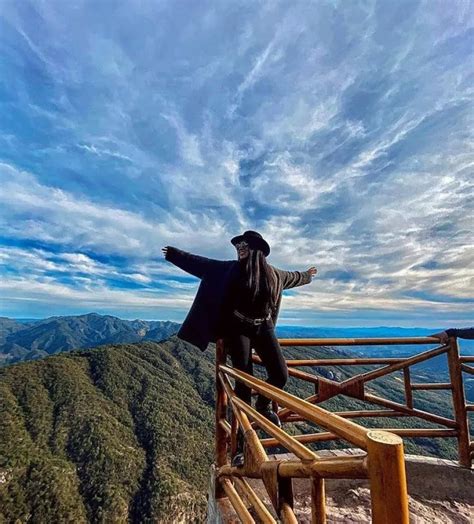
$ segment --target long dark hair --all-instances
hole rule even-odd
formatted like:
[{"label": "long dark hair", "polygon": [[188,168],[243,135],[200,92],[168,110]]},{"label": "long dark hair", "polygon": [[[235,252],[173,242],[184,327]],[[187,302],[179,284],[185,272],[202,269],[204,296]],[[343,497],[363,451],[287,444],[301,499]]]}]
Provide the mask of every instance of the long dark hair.
[{"label": "long dark hair", "polygon": [[264,300],[270,307],[273,312],[276,308],[277,296],[277,279],[274,271],[268,263],[262,250],[258,249],[253,249],[249,247],[249,254],[245,261],[245,283],[248,289],[252,290],[252,300],[255,301],[258,295],[262,296]]}]

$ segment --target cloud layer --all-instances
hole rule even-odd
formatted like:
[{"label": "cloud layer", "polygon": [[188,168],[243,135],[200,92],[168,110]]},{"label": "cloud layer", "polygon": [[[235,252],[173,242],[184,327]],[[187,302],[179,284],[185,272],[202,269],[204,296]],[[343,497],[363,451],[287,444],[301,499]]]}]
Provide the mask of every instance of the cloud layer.
[{"label": "cloud layer", "polygon": [[295,323],[396,324],[466,323],[473,309],[473,131],[472,79],[473,5],[465,1],[338,2],[321,0],[313,3],[257,2],[216,3],[136,2],[4,2],[0,20],[0,113],[0,256],[2,315],[37,316],[94,310],[128,317],[184,319],[199,282],[163,260],[161,248],[168,244],[212,258],[234,259],[230,238],[246,229],[259,230],[273,247],[269,261],[280,268],[303,269],[316,264],[320,274],[310,286],[287,293],[282,313]]}]

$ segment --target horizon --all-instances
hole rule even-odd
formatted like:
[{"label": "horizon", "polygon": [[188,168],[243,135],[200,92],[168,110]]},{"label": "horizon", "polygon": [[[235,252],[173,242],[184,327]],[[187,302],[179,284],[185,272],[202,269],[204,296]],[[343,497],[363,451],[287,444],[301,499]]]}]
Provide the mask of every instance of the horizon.
[{"label": "horizon", "polygon": [[212,259],[237,259],[230,238],[247,230],[258,230],[272,247],[268,262],[281,269],[302,271],[316,265],[318,273],[311,284],[284,291],[279,322],[293,321],[297,325],[442,325],[460,327],[472,322],[474,278],[472,171],[474,160],[472,29],[474,17],[473,3],[413,0],[407,3],[381,1],[296,3],[247,3],[245,9],[233,4],[204,1],[183,6],[173,2],[82,3],[21,1],[4,3],[0,17],[1,74],[0,103],[5,116],[0,123],[0,314],[12,318],[44,318],[93,308],[105,315],[164,318],[181,323],[193,303],[200,281],[165,260],[160,248],[169,245]]},{"label": "horizon", "polygon": [[[459,328],[464,327],[471,327],[471,324],[467,323],[460,323],[457,325],[451,324],[448,326],[426,326],[414,325],[410,326],[394,325],[372,325],[368,326],[364,325],[316,325],[294,324],[278,323],[276,327],[279,328],[285,328],[294,327],[308,329],[322,329],[326,330],[335,329],[359,329],[397,329],[410,330],[414,329],[429,330],[435,327],[439,327],[439,330],[448,329],[448,327],[455,327]],[[52,315],[44,317],[6,317],[0,314],[0,317],[7,318],[18,321],[23,320],[44,320],[55,317],[67,317],[95,315],[104,316],[110,316],[121,319],[119,320],[133,321],[158,322],[166,322],[183,323],[178,321],[170,319],[146,319],[138,317],[120,317],[112,314],[93,312],[86,313],[81,313],[73,315]]]}]

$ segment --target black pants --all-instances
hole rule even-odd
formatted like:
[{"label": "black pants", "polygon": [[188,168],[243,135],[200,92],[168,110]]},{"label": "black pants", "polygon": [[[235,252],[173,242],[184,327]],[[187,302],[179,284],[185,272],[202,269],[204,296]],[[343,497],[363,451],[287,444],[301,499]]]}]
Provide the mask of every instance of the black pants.
[{"label": "black pants", "polygon": [[[282,389],[288,380],[288,369],[276,336],[272,319],[268,319],[256,327],[234,316],[230,324],[224,340],[224,344],[230,355],[233,367],[249,374],[253,374],[253,368],[251,356],[253,347],[267,370],[267,383]],[[251,405],[251,389],[236,379],[235,391],[238,397],[247,403]],[[260,410],[268,406],[271,401],[259,394],[255,407]]]}]

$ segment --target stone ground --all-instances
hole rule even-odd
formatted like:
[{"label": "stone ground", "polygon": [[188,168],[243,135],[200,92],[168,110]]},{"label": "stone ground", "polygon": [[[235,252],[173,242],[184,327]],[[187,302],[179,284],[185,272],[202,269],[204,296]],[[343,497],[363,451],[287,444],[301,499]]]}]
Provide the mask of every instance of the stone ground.
[{"label": "stone ground", "polygon": [[[414,524],[474,524],[474,471],[461,468],[454,461],[406,455],[406,466],[409,496],[410,522]],[[328,524],[347,524],[371,522],[370,493],[367,480],[326,480],[326,503]],[[310,488],[308,479],[295,479],[293,484],[295,511],[299,524],[311,523],[310,504]],[[232,524],[240,522],[226,498],[222,500],[222,524]],[[252,479],[248,481],[275,516],[261,481]],[[350,454],[359,454],[361,450],[339,450],[324,452],[324,456],[344,456]],[[290,453],[271,457],[275,459],[294,458]]]}]

